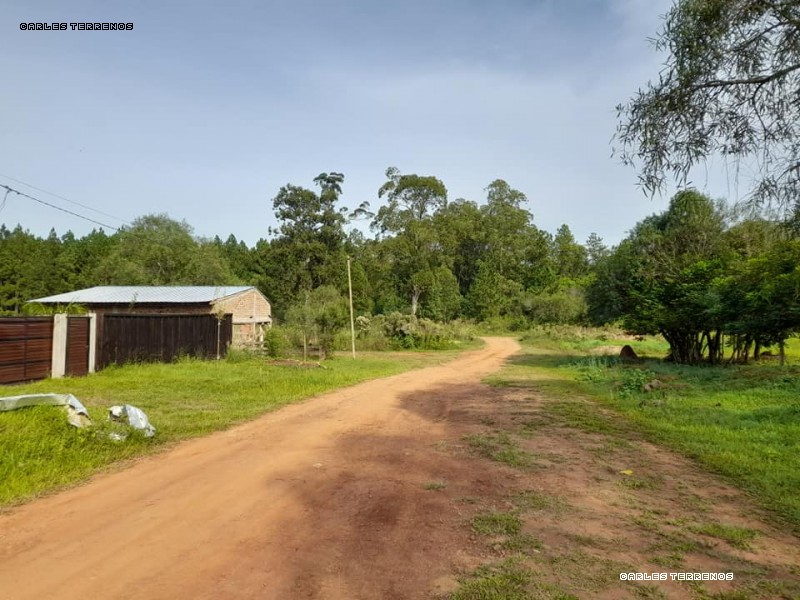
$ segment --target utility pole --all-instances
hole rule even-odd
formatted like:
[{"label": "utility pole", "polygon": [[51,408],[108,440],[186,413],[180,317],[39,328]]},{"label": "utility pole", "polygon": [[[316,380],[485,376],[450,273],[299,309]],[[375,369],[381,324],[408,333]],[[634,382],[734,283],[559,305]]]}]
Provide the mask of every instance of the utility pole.
[{"label": "utility pole", "polygon": [[356,358],[355,341],[354,315],[351,272],[351,260],[350,256],[347,256],[347,271],[348,275],[349,297],[350,318],[351,332],[351,338],[352,356],[354,360]]}]

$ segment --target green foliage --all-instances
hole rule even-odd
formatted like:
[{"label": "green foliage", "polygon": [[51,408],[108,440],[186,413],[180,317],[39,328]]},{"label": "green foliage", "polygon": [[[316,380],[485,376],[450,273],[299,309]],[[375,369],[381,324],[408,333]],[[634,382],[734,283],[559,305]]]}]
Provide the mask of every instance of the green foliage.
[{"label": "green foliage", "polygon": [[644,391],[645,385],[656,378],[656,374],[650,370],[635,368],[628,368],[621,371],[622,376],[618,388],[619,395],[623,398],[639,397]]},{"label": "green foliage", "polygon": [[578,323],[585,320],[587,308],[582,289],[578,287],[550,293],[542,293],[534,295],[526,295],[521,300],[522,311],[531,323],[542,324],[562,324]]},{"label": "green foliage", "polygon": [[467,295],[466,301],[470,315],[482,320],[498,317],[512,315],[517,310],[523,291],[523,287],[519,282],[506,278],[494,269],[489,263],[481,262],[474,282]]},{"label": "green foliage", "polygon": [[322,286],[307,293],[304,301],[291,307],[287,313],[287,322],[292,325],[297,326],[303,333],[307,341],[313,340],[319,346],[322,357],[329,357],[333,352],[335,345],[336,333],[344,326],[348,319],[347,302],[334,286]]},{"label": "green foliage", "polygon": [[264,333],[264,349],[267,355],[267,356],[275,358],[284,356],[287,348],[286,339],[280,330],[275,327],[269,327]]},{"label": "green foliage", "polygon": [[522,520],[516,513],[494,512],[490,512],[477,515],[471,519],[470,524],[473,531],[481,535],[514,535],[520,533],[522,526]]},{"label": "green foliage", "polygon": [[339,173],[322,173],[313,180],[321,189],[320,193],[290,184],[282,187],[272,201],[274,212],[280,224],[277,230],[269,230],[277,236],[270,242],[262,242],[257,245],[257,256],[254,266],[259,282],[259,287],[275,302],[278,316],[282,316],[287,308],[303,298],[304,292],[327,285],[333,285],[341,289],[346,284],[344,243],[345,237],[343,226],[345,218],[337,204],[344,176]]},{"label": "green foliage", "polygon": [[131,226],[121,230],[112,249],[97,265],[95,279],[101,285],[222,285],[235,283],[236,279],[217,247],[210,243],[193,237],[192,228],[185,222],[174,221],[165,214],[148,215],[135,219]]},{"label": "green foliage", "polygon": [[[377,335],[382,326],[360,336],[364,346],[440,347],[459,337],[422,319],[449,324],[465,317],[490,322],[489,328],[524,329],[532,322],[574,322],[583,318],[583,291],[586,285],[587,253],[565,225],[553,236],[535,227],[525,194],[498,178],[487,185],[485,205],[462,198],[448,203],[446,185],[433,175],[402,174],[392,167],[377,195],[387,203],[373,215],[366,201],[353,211],[339,205],[345,175],[336,172],[320,173],[314,180],[316,190],[288,184],[280,188],[271,203],[278,225],[250,247],[234,235],[206,240],[195,237],[190,226],[163,215],[145,215],[110,237],[100,230],[78,239],[69,232],[60,239],[53,231],[44,240],[18,228],[11,231],[0,225],[0,314],[20,314],[29,299],[97,285],[222,285],[242,282],[255,285],[271,300],[274,318],[279,322],[287,318],[318,345],[319,323],[296,312],[313,290],[331,285],[343,296],[348,292],[346,260],[352,258],[353,303],[357,314],[409,313],[421,319],[408,334]],[[347,213],[352,220],[371,216],[379,235],[370,240],[357,227],[344,234]],[[333,328],[324,345],[337,346],[338,329]]]},{"label": "green foliage", "polygon": [[695,364],[704,360],[715,363],[723,359],[725,335],[741,337],[732,344],[736,353],[753,344],[779,343],[800,325],[796,288],[795,260],[800,256],[789,241],[768,247],[742,265],[728,242],[733,242],[741,251],[751,255],[756,251],[752,233],[766,234],[767,228],[757,226],[728,228],[727,218],[720,206],[695,191],[682,191],[672,199],[668,211],[641,221],[614,252],[599,262],[595,276],[587,291],[590,319],[600,323],[620,317],[627,330],[640,334],[660,334],[669,342],[671,358],[677,362]]},{"label": "green foliage", "polygon": [[573,234],[567,225],[563,224],[558,230],[552,241],[553,248],[552,253],[555,271],[557,276],[571,279],[575,279],[585,275],[588,270],[588,257],[586,249],[575,241]]},{"label": "green foliage", "polygon": [[524,567],[519,560],[509,559],[499,564],[484,566],[476,570],[470,578],[465,578],[461,583],[459,589],[450,596],[451,600],[528,600],[535,597],[527,590],[532,578],[530,570]]},{"label": "green foliage", "polygon": [[688,180],[692,167],[716,155],[757,164],[750,196],[756,206],[774,201],[788,209],[795,209],[800,195],[800,107],[796,101],[800,86],[800,47],[796,42],[800,35],[800,21],[797,2],[775,2],[759,0],[679,0],[671,7],[655,40],[655,49],[666,52],[666,63],[656,82],[651,82],[637,92],[629,103],[617,107],[621,121],[617,132],[622,162],[640,165],[640,183],[649,194],[664,189],[670,176],[683,185]]},{"label": "green foliage", "polygon": [[423,318],[417,318],[412,315],[394,312],[375,320],[374,326],[382,326],[383,333],[391,342],[392,346],[399,349],[444,349],[450,347],[458,341],[466,341],[472,339],[471,331],[458,322],[453,322],[449,324],[442,324]]},{"label": "green foliage", "polygon": [[465,438],[470,447],[481,455],[492,460],[506,464],[513,467],[521,468],[528,467],[532,461],[532,456],[528,453],[519,447],[516,441],[509,436],[507,432],[497,432],[497,433],[478,435],[470,435]]},{"label": "green foliage", "polygon": [[446,204],[447,198],[447,191],[445,186],[438,178],[431,176],[421,176],[414,174],[402,175],[396,167],[389,167],[386,172],[387,182],[382,185],[378,193],[379,197],[387,196],[388,204],[379,210],[373,225],[383,231],[402,231],[410,221],[420,221],[431,215],[438,208]]},{"label": "green foliage", "polygon": [[48,305],[37,303],[26,303],[22,309],[22,314],[29,316],[47,316],[57,314],[64,314],[83,315],[88,313],[88,309],[82,305],[72,303],[67,305]]}]

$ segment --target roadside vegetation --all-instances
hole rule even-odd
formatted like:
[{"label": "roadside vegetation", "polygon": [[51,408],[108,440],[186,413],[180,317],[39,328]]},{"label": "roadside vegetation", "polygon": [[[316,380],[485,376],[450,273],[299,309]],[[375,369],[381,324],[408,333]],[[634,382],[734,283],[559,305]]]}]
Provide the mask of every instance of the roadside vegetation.
[{"label": "roadside vegetation", "polygon": [[[86,405],[96,425],[80,431],[68,425],[64,411],[56,407],[28,408],[0,414],[0,508],[80,481],[118,461],[153,452],[174,442],[223,429],[284,405],[324,392],[378,377],[386,376],[452,359],[456,352],[361,353],[356,361],[344,358],[325,362],[324,367],[294,363],[278,365],[256,356],[234,351],[226,360],[216,362],[185,359],[173,364],[136,364],[109,368],[87,377],[46,380],[28,384],[2,387],[2,394],[7,396],[34,393],[72,393]],[[158,431],[153,439],[131,434],[125,441],[114,441],[108,437],[107,408],[119,404],[132,404],[144,410]]]},{"label": "roadside vegetation", "polygon": [[[573,426],[588,431],[608,433],[632,427],[654,441],[663,443],[727,478],[750,493],[755,500],[800,531],[800,470],[796,467],[800,447],[800,344],[792,339],[787,347],[787,364],[782,367],[775,356],[762,357],[759,361],[722,367],[680,365],[663,361],[669,347],[662,339],[647,337],[640,340],[614,336],[614,332],[581,328],[538,329],[523,336],[524,354],[513,360],[513,365],[491,380],[496,385],[519,385],[519,381],[535,378],[537,389],[553,398],[546,410]],[[630,344],[641,358],[634,361],[620,360],[616,351],[624,344]],[[576,395],[594,402],[572,402]]]},{"label": "roadside vegetation", "polygon": [[[800,579],[796,561],[796,532],[800,530],[800,486],[796,465],[800,424],[795,416],[800,349],[794,339],[787,341],[785,366],[774,356],[744,364],[688,366],[664,361],[670,345],[658,336],[631,336],[616,328],[538,327],[520,335],[524,350],[486,380],[494,388],[458,416],[466,427],[451,455],[475,462],[470,476],[495,485],[461,489],[455,481],[443,493],[451,493],[466,517],[460,527],[470,540],[469,558],[458,565],[447,600],[478,600],[505,599],[544,600],[604,597],[729,599],[758,600],[799,597]],[[620,573],[730,571],[734,576],[730,583],[621,581]],[[622,362],[618,356],[623,345],[631,345],[640,358]]]}]

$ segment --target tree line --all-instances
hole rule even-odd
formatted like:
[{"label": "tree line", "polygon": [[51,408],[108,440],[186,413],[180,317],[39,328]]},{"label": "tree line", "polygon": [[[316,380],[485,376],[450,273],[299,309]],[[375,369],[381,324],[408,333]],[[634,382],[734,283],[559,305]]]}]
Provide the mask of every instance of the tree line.
[{"label": "tree line", "polygon": [[[536,227],[525,194],[499,179],[487,185],[485,201],[449,200],[446,187],[438,177],[407,174],[391,167],[377,194],[384,202],[375,213],[366,202],[351,210],[340,205],[344,174],[321,173],[308,188],[287,183],[271,200],[278,225],[251,247],[231,234],[224,240],[198,238],[186,222],[177,222],[164,215],[145,215],[111,236],[98,229],[80,239],[69,233],[38,238],[18,226],[12,230],[0,225],[0,309],[5,314],[20,314],[29,299],[95,285],[256,285],[272,302],[276,318],[301,324],[316,319],[330,335],[344,315],[341,305],[348,289],[346,262],[351,257],[354,304],[357,316],[401,314],[441,322],[468,319],[510,329],[522,329],[538,324],[620,324],[632,334],[661,334],[670,343],[670,359],[685,363],[745,360],[771,345],[779,346],[800,327],[800,245],[795,230],[784,223],[755,218],[741,219],[723,204],[690,189],[675,194],[667,210],[642,220],[619,245],[609,249],[595,233],[581,245],[564,224],[553,235]],[[365,235],[357,223],[369,224],[372,235]]]},{"label": "tree line", "polygon": [[[444,183],[436,177],[401,173],[394,167],[386,170],[387,181],[376,193],[386,202],[375,214],[366,203],[349,211],[339,203],[345,176],[339,173],[321,173],[309,188],[287,183],[272,199],[272,209],[278,224],[251,247],[234,237],[206,239],[195,236],[190,225],[162,215],[145,215],[112,235],[98,229],[79,239],[70,232],[60,236],[53,230],[45,239],[35,236],[18,226],[12,230],[0,225],[0,309],[5,314],[19,314],[30,299],[96,285],[203,285],[254,284],[272,301],[277,318],[284,318],[291,308],[303,302],[308,292],[330,285],[342,294],[347,292],[346,259],[351,256],[354,303],[358,314],[386,314],[396,311],[439,321],[467,318],[483,321],[494,318],[564,322],[577,320],[585,311],[580,290],[590,272],[590,254],[603,246],[597,235],[590,238],[589,249],[577,242],[566,224],[553,235],[536,227],[524,194],[498,179],[488,185],[484,204],[462,199],[450,201]],[[368,223],[372,235],[362,233]]]}]

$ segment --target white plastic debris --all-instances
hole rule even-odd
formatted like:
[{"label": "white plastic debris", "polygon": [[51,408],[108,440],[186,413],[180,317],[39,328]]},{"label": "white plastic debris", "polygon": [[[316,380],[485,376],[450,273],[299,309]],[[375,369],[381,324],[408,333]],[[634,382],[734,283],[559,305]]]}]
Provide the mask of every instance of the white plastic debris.
[{"label": "white plastic debris", "polygon": [[87,410],[83,404],[72,394],[60,394],[51,393],[47,394],[32,394],[0,398],[0,412],[9,411],[32,406],[66,406],[68,423],[78,428],[84,428],[91,425],[91,420]]},{"label": "white plastic debris", "polygon": [[140,430],[144,432],[145,437],[154,437],[156,429],[150,423],[146,414],[140,408],[127,404],[122,406],[116,405],[109,408],[109,419],[116,421],[122,421],[127,418],[128,423],[133,429]]}]

